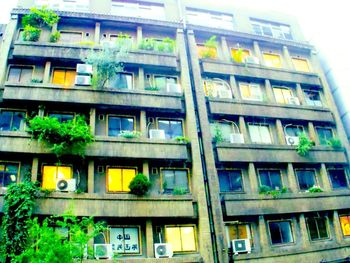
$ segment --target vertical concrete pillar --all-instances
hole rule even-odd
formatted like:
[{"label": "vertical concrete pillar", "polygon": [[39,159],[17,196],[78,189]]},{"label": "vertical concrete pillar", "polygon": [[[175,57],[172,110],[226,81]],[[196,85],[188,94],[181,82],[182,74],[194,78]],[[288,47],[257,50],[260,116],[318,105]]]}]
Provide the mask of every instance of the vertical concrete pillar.
[{"label": "vertical concrete pillar", "polygon": [[238,88],[236,80],[234,75],[230,75],[230,81],[229,79],[231,89],[233,93],[233,97],[238,100],[241,100],[241,96]]},{"label": "vertical concrete pillar", "polygon": [[51,61],[46,61],[44,70],[43,83],[45,84],[50,83],[50,79],[51,67]]},{"label": "vertical concrete pillar", "polygon": [[306,220],[304,214],[300,214],[299,217],[300,235],[301,243],[303,248],[304,248],[308,247],[310,243],[308,235],[307,225],[306,224]]},{"label": "vertical concrete pillar", "polygon": [[287,47],[288,46],[283,46],[282,51],[283,57],[285,62],[284,64],[287,69],[293,70],[294,68],[292,62],[291,55],[290,57],[289,51]]},{"label": "vertical concrete pillar", "polygon": [[265,64],[264,63],[263,58],[259,45],[257,41],[254,41],[253,44],[254,56],[258,58],[260,62],[261,65]]},{"label": "vertical concrete pillar", "polygon": [[248,166],[248,175],[250,183],[251,189],[251,193],[256,194],[259,192],[259,185],[257,176],[254,163],[249,163]]},{"label": "vertical concrete pillar", "polygon": [[322,189],[323,187],[324,191],[328,191],[327,192],[332,190],[332,188],[330,180],[328,176],[327,169],[325,163],[321,163],[320,170],[320,174],[322,185]]},{"label": "vertical concrete pillar", "polygon": [[137,26],[137,46],[141,43],[143,36],[142,32],[142,28],[141,26]]},{"label": "vertical concrete pillar", "polygon": [[314,126],[313,122],[308,122],[308,126],[309,138],[313,141],[314,141],[316,145],[319,145],[320,144],[318,138],[317,133],[316,135],[316,130]]},{"label": "vertical concrete pillar", "polygon": [[222,55],[222,59],[225,61],[231,61],[231,58],[229,48],[227,42],[226,37],[222,36],[221,39],[221,43]]},{"label": "vertical concrete pillar", "polygon": [[144,160],[143,163],[142,169],[142,173],[148,178],[149,178],[149,164],[148,160]]},{"label": "vertical concrete pillar", "polygon": [[147,121],[146,111],[142,110],[141,112],[140,110],[140,126],[141,138],[148,138]]},{"label": "vertical concrete pillar", "polygon": [[276,119],[275,123],[277,132],[278,139],[278,143],[282,145],[286,145],[284,130],[282,123],[280,119]]},{"label": "vertical concrete pillar", "polygon": [[95,29],[94,40],[95,44],[99,44],[100,42],[100,38],[101,26],[99,22],[96,22],[95,25]]},{"label": "vertical concrete pillar", "polygon": [[239,125],[238,123],[240,131],[243,134],[244,140],[246,144],[251,143],[250,137],[246,126],[245,120],[243,116],[239,116]]},{"label": "vertical concrete pillar", "polygon": [[149,258],[153,258],[154,256],[154,247],[153,232],[153,228],[151,219],[147,219],[146,222],[146,241],[147,257]]},{"label": "vertical concrete pillar", "polygon": [[88,193],[92,194],[93,192],[94,194],[94,162],[93,160],[89,160],[88,165]]},{"label": "vertical concrete pillar", "polygon": [[56,31],[57,33],[58,27],[58,23],[54,23],[56,24],[53,24],[51,31],[51,32],[53,35]]},{"label": "vertical concrete pillar", "polygon": [[95,135],[96,123],[96,110],[95,108],[91,108],[90,111],[89,121],[90,129],[92,134]]},{"label": "vertical concrete pillar", "polygon": [[145,88],[145,82],[144,69],[141,67],[139,67],[138,70],[138,79],[136,87],[133,88],[140,90],[144,90]]},{"label": "vertical concrete pillar", "polygon": [[[93,251],[94,247],[94,238],[92,238],[88,241],[87,245],[88,247],[88,251]],[[92,226],[88,226],[88,229],[87,230],[90,235],[93,231],[93,230]]]},{"label": "vertical concrete pillar", "polygon": [[38,114],[38,116],[43,117],[44,117],[45,113],[45,110],[43,106],[41,105],[39,105]]},{"label": "vertical concrete pillar", "polygon": [[339,218],[339,215],[337,210],[334,210],[333,213],[333,222],[335,237],[336,242],[340,244],[343,240],[343,234]]},{"label": "vertical concrete pillar", "polygon": [[306,103],[304,93],[299,82],[298,84],[297,82],[296,87],[296,96],[297,96],[299,100],[301,105],[306,105]]},{"label": "vertical concrete pillar", "polygon": [[292,192],[298,192],[299,189],[297,179],[294,170],[293,165],[292,163],[288,163],[287,166],[287,173],[288,181],[291,193]]},{"label": "vertical concrete pillar", "polygon": [[267,101],[270,102],[274,103],[276,102],[275,98],[271,84],[270,80],[266,79],[265,82],[265,88]]},{"label": "vertical concrete pillar", "polygon": [[266,252],[268,250],[269,246],[268,236],[266,224],[263,214],[259,216],[259,220],[258,227],[259,229],[260,245],[262,252]]},{"label": "vertical concrete pillar", "polygon": [[36,182],[37,180],[38,172],[39,166],[38,168],[39,163],[39,159],[36,157],[34,157],[32,162],[31,175],[31,180],[32,182]]}]

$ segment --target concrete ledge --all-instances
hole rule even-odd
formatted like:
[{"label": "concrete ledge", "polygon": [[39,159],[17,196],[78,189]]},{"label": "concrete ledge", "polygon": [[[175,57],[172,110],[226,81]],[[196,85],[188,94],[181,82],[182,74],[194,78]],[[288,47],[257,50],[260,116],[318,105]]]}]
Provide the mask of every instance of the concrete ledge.
[{"label": "concrete ledge", "polygon": [[223,162],[252,162],[283,163],[348,163],[343,149],[336,150],[330,147],[320,146],[315,147],[310,151],[308,155],[304,157],[297,154],[295,147],[285,145],[273,145],[251,144],[242,144],[220,143],[216,146],[217,149],[218,161]]},{"label": "concrete ledge", "polygon": [[290,193],[282,194],[277,198],[273,198],[270,196],[255,194],[248,195],[240,194],[236,195],[232,194],[223,194],[224,200],[224,206],[226,210],[226,216],[258,215],[269,214],[285,214],[294,213],[311,212],[331,210],[346,209],[350,209],[350,190],[342,190],[337,191],[318,193]]},{"label": "concrete ledge", "polygon": [[184,113],[183,98],[182,94],[166,93],[138,90],[127,90],[105,89],[94,89],[91,87],[76,87],[64,88],[60,86],[49,84],[25,84],[5,83],[3,99],[5,100],[21,100],[43,102],[61,102],[79,104],[118,106],[123,106],[131,108],[158,109],[156,110],[169,109]]},{"label": "concrete ledge", "polygon": [[324,121],[333,123],[335,122],[334,117],[331,111],[326,108],[305,106],[301,105],[286,105],[276,104],[261,102],[256,102],[238,101],[226,99],[208,99],[209,103],[210,112],[213,114],[229,115],[248,116],[265,117],[269,118],[290,119],[298,120],[319,121]]},{"label": "concrete ledge", "polygon": [[[35,57],[55,59],[66,59],[79,60],[87,54],[91,48],[91,47],[76,44],[54,43],[32,42],[16,41],[14,45],[13,54],[14,57],[22,58],[25,57]],[[152,66],[166,67],[175,69],[179,70],[179,64],[177,60],[177,56],[174,54],[161,53],[137,50],[129,51],[126,57],[123,62],[127,64],[135,65]],[[100,47],[97,46],[92,48],[99,51]]]},{"label": "concrete ledge", "polygon": [[[126,258],[120,258],[112,260],[104,260],[103,262],[127,263],[185,263],[183,262],[190,263],[202,263],[203,261],[202,257],[199,255],[191,255],[185,254],[183,255],[176,255],[171,258],[144,258],[140,257]],[[84,260],[84,262],[90,263],[95,262],[102,262],[98,260]]]},{"label": "concrete ledge", "polygon": [[232,63],[216,60],[210,60],[206,59],[201,61],[202,67],[203,72],[208,73],[212,73],[230,75],[273,80],[293,83],[297,83],[313,85],[320,86],[321,84],[320,80],[317,74],[300,72],[290,70],[282,69],[271,68],[259,65],[247,65],[240,63]]}]

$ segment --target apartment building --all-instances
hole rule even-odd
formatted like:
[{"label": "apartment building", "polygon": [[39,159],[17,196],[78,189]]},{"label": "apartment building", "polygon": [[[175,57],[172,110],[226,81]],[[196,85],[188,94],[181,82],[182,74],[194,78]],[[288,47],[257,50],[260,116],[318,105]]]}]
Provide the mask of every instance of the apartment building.
[{"label": "apartment building", "polygon": [[[348,152],[349,144],[327,82],[313,49],[304,39],[296,22],[285,15],[260,13],[228,7],[201,6],[200,1],[51,0],[21,0],[12,15],[1,44],[0,67],[1,94],[0,107],[0,149],[1,187],[21,181],[29,171],[33,181],[39,181],[44,189],[56,189],[57,178],[75,179],[81,194],[57,191],[39,201],[34,214],[45,216],[71,209],[78,216],[94,216],[97,221],[104,220],[110,227],[105,239],[97,236],[93,244],[111,243],[124,262],[221,262],[238,261],[261,262],[315,262],[348,257],[350,249],[350,221]],[[62,122],[73,118],[78,114],[86,116],[96,141],[87,148],[85,159],[72,156],[62,157],[59,166],[55,157],[45,146],[29,139],[24,118],[30,114],[55,117]],[[77,69],[83,63],[81,59],[92,47],[98,51],[106,42],[112,42],[122,34],[128,34],[132,48],[125,59],[124,73],[118,73],[104,89],[92,89],[88,79],[77,83]],[[52,29],[44,28],[37,42],[23,41],[22,17],[29,12],[30,7],[44,5],[56,10],[61,19]],[[149,195],[137,197],[129,193],[128,183],[139,171],[149,177],[152,185]],[[147,37],[159,42],[166,38],[176,40],[174,51],[142,50],[139,45]],[[316,144],[306,156],[298,155],[296,149],[300,133],[304,133]],[[160,243],[171,244],[173,257],[161,259],[156,246]],[[119,135],[125,131],[141,131],[141,138],[127,139]],[[57,43],[49,43],[50,33],[60,31],[61,37]],[[175,139],[179,136],[188,138],[189,143]],[[323,192],[313,193],[310,189],[315,187]],[[333,139],[338,145],[328,145]],[[274,194],[261,193],[267,189]]]}]

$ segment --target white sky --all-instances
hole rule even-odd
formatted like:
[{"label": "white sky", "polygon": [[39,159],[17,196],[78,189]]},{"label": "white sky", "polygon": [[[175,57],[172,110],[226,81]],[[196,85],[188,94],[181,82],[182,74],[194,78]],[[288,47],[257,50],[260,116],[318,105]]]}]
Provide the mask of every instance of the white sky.
[{"label": "white sky", "polygon": [[[331,1],[313,0],[215,0],[215,3],[219,5],[224,4],[231,4],[238,7],[242,7],[264,11],[276,11],[295,16],[297,18],[307,40],[317,47],[317,49],[324,53],[333,69],[345,95],[350,95],[350,81],[347,81],[347,78],[350,73],[350,53],[348,49],[350,46],[350,33],[348,27],[350,24],[350,1],[346,0],[335,0]],[[12,8],[16,6],[18,0],[0,0],[0,23],[6,23],[9,18],[9,13]],[[214,0],[201,0],[212,4]],[[350,103],[350,96],[345,96],[348,97]]]}]

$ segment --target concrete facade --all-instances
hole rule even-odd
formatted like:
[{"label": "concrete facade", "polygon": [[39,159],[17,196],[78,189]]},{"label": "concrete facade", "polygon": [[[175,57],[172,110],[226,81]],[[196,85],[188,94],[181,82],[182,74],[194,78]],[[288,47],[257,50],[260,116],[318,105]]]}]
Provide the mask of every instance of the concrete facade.
[{"label": "concrete facade", "polygon": [[[74,168],[73,177],[78,178],[81,194],[58,192],[39,199],[34,213],[38,215],[56,214],[73,207],[77,216],[93,215],[98,220],[105,220],[111,226],[138,226],[140,230],[139,244],[143,251],[136,255],[122,254],[120,260],[124,262],[230,262],[234,261],[265,262],[301,262],[330,260],[349,256],[350,238],[344,231],[339,216],[350,215],[349,143],[327,81],[312,47],[306,42],[295,20],[281,14],[267,14],[232,8],[202,7],[201,1],[147,0],[148,6],[163,7],[165,19],[115,15],[114,0],[90,0],[86,12],[57,11],[62,20],[51,31],[82,33],[82,41],[75,43],[49,43],[50,30],[45,27],[38,42],[26,42],[21,39],[21,19],[37,1],[20,0],[17,9],[12,10],[12,16],[0,45],[0,110],[16,110],[44,115],[54,112],[82,114],[86,116],[96,140],[86,150],[85,159],[67,156],[60,161]],[[125,70],[133,75],[132,89],[94,89],[89,86],[64,87],[52,83],[55,68],[74,68],[91,48],[101,50],[103,38],[121,33],[130,34],[133,47],[124,61]],[[31,170],[32,180],[42,182],[44,164],[56,164],[55,158],[45,145],[32,141],[24,128],[20,130],[0,131],[0,162],[19,162],[21,166],[18,181],[22,181],[26,170]],[[145,197],[137,197],[127,193],[109,193],[106,188],[108,167],[132,167],[148,176],[153,185]],[[194,251],[177,251],[171,259],[155,259],[154,243],[159,243],[166,226],[194,226],[196,248]],[[189,143],[172,140],[157,140],[149,138],[149,129],[156,129],[159,118],[181,121],[184,136],[189,139]],[[164,192],[162,169],[188,170],[189,193],[179,196]],[[135,130],[142,132],[140,139],[130,139],[108,136],[108,116],[127,116],[133,118]],[[316,144],[305,158],[297,154],[295,146],[287,145],[286,132],[288,125],[300,126]],[[216,19],[222,15],[232,16],[232,29],[221,29],[210,25],[192,24],[186,17],[188,10],[207,13]],[[262,183],[261,171],[279,171],[280,182],[287,192],[274,197],[258,193]],[[168,37],[176,41],[175,53],[138,50],[138,43],[149,37],[160,39]],[[146,90],[146,82],[155,75],[173,77],[181,87],[181,93]],[[292,39],[265,36],[254,33],[252,24],[255,20],[275,26],[289,27]],[[227,124],[244,138],[244,143],[214,142],[212,128],[216,124]],[[232,234],[229,229],[239,225],[247,226],[247,238],[252,246],[251,253],[233,254],[231,239],[240,239],[241,233]],[[10,81],[8,76],[12,66],[33,67],[32,79],[40,79],[41,83]],[[320,193],[311,193],[302,188],[297,174],[299,170],[313,171],[315,184],[325,190]],[[203,82],[212,79],[226,82],[230,96],[207,96]],[[276,243],[270,229],[272,222],[287,222],[290,226],[289,242]],[[309,218],[324,218],[327,236],[315,240],[310,233]],[[232,50],[238,45],[260,61],[256,64],[234,62],[231,56]],[[215,34],[217,58],[201,58],[198,47]],[[267,126],[271,142],[256,142],[252,135],[251,125]],[[230,171],[240,171],[240,190],[223,185],[223,174]],[[259,84],[261,99],[248,100],[242,89],[242,83]],[[287,89],[299,101],[295,104],[280,103],[276,94],[278,86]],[[341,147],[326,146],[320,133],[321,128],[331,130],[332,136],[340,140]],[[296,59],[306,59],[309,72],[298,71],[292,62]],[[265,54],[280,56],[280,68],[270,67]],[[345,171],[341,189],[331,173],[335,170]],[[306,94],[310,91],[317,93],[317,105],[312,105]],[[0,189],[0,213],[5,190]]]}]

